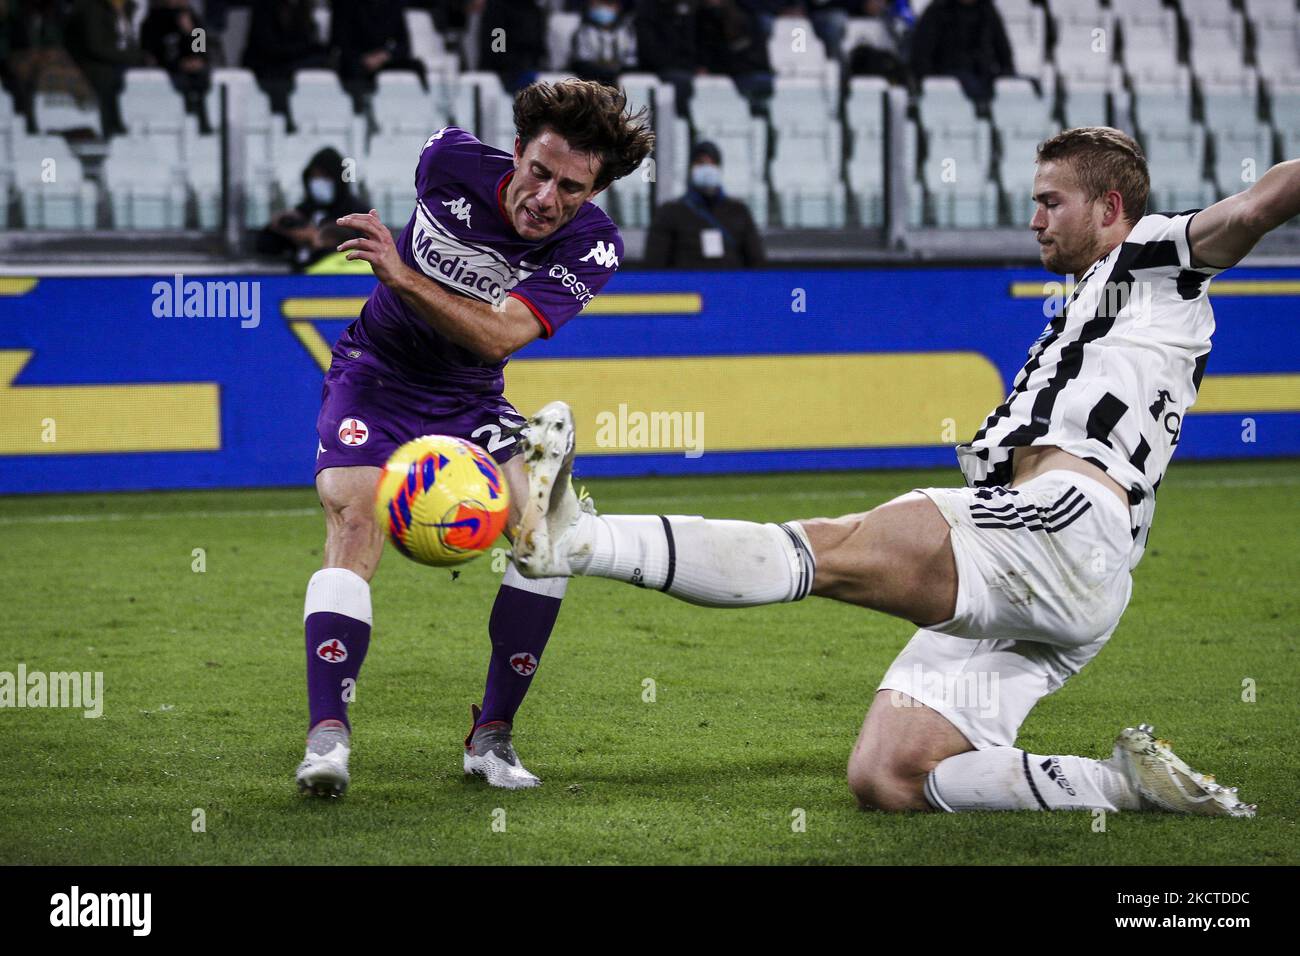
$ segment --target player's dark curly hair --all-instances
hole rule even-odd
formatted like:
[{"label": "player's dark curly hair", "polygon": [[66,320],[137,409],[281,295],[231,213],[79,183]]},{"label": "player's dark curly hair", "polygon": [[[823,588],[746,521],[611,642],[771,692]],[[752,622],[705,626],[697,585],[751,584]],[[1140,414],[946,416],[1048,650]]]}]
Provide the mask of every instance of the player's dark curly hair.
[{"label": "player's dark curly hair", "polygon": [[1150,178],[1146,159],[1138,143],[1122,131],[1109,127],[1080,127],[1065,130],[1038,145],[1036,162],[1067,161],[1091,202],[1111,190],[1119,192],[1123,201],[1125,220],[1135,224],[1145,213],[1150,191]]},{"label": "player's dark curly hair", "polygon": [[546,128],[550,128],[565,139],[571,148],[591,154],[601,161],[593,188],[598,189],[635,171],[653,148],[655,137],[648,124],[648,110],[644,107],[635,114],[628,114],[625,94],[621,90],[592,81],[568,79],[553,83],[537,82],[520,91],[515,99],[513,113],[515,128],[523,147]]}]

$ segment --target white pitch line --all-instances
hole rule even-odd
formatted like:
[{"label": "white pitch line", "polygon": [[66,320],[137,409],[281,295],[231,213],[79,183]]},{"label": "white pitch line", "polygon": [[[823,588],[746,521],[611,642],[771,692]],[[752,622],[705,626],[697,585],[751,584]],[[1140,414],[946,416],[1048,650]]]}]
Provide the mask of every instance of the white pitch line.
[{"label": "white pitch line", "polygon": [[[269,518],[292,518],[318,516],[322,513],[319,507],[314,508],[223,510],[85,514],[60,514],[29,516],[0,517],[0,526],[35,524],[63,524],[184,519]],[[1168,487],[1176,489],[1266,487],[1300,486],[1300,476],[1280,476],[1275,478],[1177,479]],[[687,496],[683,504],[693,506],[700,502],[714,502],[755,501],[773,497],[774,492],[753,492],[721,493],[715,492]],[[850,488],[836,491],[825,490],[778,493],[785,501],[808,501],[850,497],[859,492]],[[612,494],[606,500],[620,502],[659,502],[671,499],[671,495],[624,495]],[[903,482],[895,490],[884,494],[902,494],[908,490]]]}]

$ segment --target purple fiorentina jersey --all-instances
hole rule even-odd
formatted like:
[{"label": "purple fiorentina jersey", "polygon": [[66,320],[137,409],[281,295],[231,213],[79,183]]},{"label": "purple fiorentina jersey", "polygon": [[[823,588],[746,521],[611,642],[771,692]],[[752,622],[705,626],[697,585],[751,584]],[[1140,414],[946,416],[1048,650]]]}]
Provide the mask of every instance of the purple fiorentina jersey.
[{"label": "purple fiorentina jersey", "polygon": [[[599,207],[586,202],[571,221],[541,242],[526,241],[514,230],[503,208],[504,195],[514,172],[513,155],[484,144],[462,129],[447,126],[432,135],[423,147],[416,170],[417,207],[395,245],[405,264],[439,283],[448,290],[492,305],[514,296],[532,311],[547,338],[582,310],[603,287],[619,265],[624,248],[617,228]],[[415,386],[442,391],[502,392],[504,362],[487,362],[441,335],[420,318],[387,287],[380,283],[335,347],[335,354],[378,364]]]}]

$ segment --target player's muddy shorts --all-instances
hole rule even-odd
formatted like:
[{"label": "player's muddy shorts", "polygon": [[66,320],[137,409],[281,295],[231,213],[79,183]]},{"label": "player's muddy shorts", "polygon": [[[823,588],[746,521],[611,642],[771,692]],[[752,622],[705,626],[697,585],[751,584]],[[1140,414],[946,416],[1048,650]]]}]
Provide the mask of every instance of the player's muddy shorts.
[{"label": "player's muddy shorts", "polygon": [[1071,471],[1048,472],[1016,488],[918,489],[935,503],[948,523],[958,574],[956,613],[951,620],[918,631],[888,670],[879,689],[897,691],[943,714],[977,748],[1013,745],[1022,722],[1039,699],[1053,692],[1095,656],[1112,634],[1131,596],[1129,561],[1132,539],[1127,510],[1113,492],[1095,480]]},{"label": "player's muddy shorts", "polygon": [[382,467],[395,449],[411,439],[429,434],[443,434],[471,441],[487,450],[497,462],[504,463],[519,451],[519,440],[509,432],[523,423],[523,418],[501,394],[476,394],[469,392],[437,392],[416,387],[372,366],[343,360],[336,355],[324,379],[321,407],[317,422],[318,444],[315,473],[327,468],[366,465]]}]

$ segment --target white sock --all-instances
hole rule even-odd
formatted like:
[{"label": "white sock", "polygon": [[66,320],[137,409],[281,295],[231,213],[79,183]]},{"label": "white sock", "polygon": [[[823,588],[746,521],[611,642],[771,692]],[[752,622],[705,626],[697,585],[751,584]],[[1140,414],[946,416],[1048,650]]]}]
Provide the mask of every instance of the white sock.
[{"label": "white sock", "polygon": [[1101,809],[1111,811],[1140,809],[1139,799],[1123,772],[1109,761],[1075,756],[1037,756],[1012,747],[998,747],[958,754],[941,761],[926,779],[924,792],[927,802],[937,809],[949,812],[980,810],[1072,810]]},{"label": "white sock", "polygon": [[570,559],[576,573],[607,577],[666,592],[692,604],[714,607],[740,607],[800,600],[810,592],[816,565],[805,533],[798,524],[768,524],[687,516],[584,516],[580,518],[574,550],[583,551],[589,542],[589,553]]},{"label": "white sock", "polygon": [[325,568],[316,572],[308,582],[304,608],[304,620],[315,612],[330,612],[342,614],[372,626],[373,622],[370,590],[368,582],[352,571],[341,568]]}]

